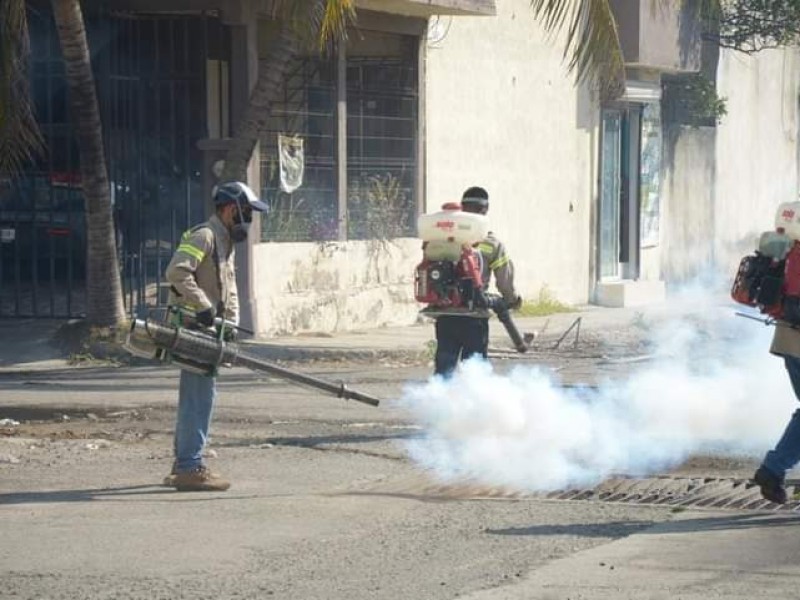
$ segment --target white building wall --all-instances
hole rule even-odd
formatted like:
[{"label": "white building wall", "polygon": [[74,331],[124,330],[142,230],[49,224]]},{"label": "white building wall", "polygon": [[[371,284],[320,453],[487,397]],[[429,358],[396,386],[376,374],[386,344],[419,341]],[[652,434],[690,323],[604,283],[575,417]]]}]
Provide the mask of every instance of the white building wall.
[{"label": "white building wall", "polygon": [[525,298],[535,298],[544,285],[560,300],[572,303],[587,302],[593,271],[591,241],[592,192],[595,175],[597,106],[584,86],[577,88],[562,59],[563,41],[546,39],[540,25],[533,19],[529,0],[504,0],[498,3],[496,17],[461,17],[440,20],[439,34],[446,30],[443,40],[428,46],[426,68],[426,194],[428,210],[436,209],[444,202],[458,200],[464,189],[475,184],[486,188],[490,195],[490,219],[493,231],[506,243],[516,267],[518,287]]},{"label": "white building wall", "polygon": [[420,307],[413,298],[413,271],[420,258],[420,241],[413,239],[399,239],[391,241],[363,241],[308,243],[264,243],[253,246],[253,284],[256,290],[255,310],[258,335],[291,334],[305,332],[328,332],[413,323]]},{"label": "white building wall", "polygon": [[[525,298],[535,299],[544,286],[559,300],[571,303],[587,303],[593,279],[592,221],[598,108],[586,86],[576,87],[562,59],[563,40],[547,40],[532,15],[528,0],[504,0],[498,4],[498,16],[442,18],[439,23],[446,36],[438,42],[431,40],[427,49],[424,98],[426,149],[425,171],[427,210],[437,210],[442,203],[459,199],[465,188],[476,184],[487,188],[491,197],[490,218],[494,232],[506,243],[516,266],[518,288]],[[387,242],[265,243],[253,245],[251,273],[257,334],[328,332],[414,322],[420,307],[413,299],[413,271],[421,256],[419,240],[407,239]]]},{"label": "white building wall", "polygon": [[722,52],[718,69],[718,94],[727,97],[727,113],[717,130],[715,193],[715,258],[719,266],[729,271],[737,265],[742,255],[751,252],[760,232],[774,227],[775,210],[779,203],[797,199],[798,192],[797,111],[800,64],[797,49],[763,51],[751,56],[729,51]]},{"label": "white building wall", "polygon": [[741,257],[753,251],[760,233],[774,227],[774,215],[779,203],[796,199],[798,191],[798,128],[797,111],[799,60],[796,50],[764,51],[750,56],[727,50],[721,52],[717,73],[718,94],[727,99],[727,114],[715,129],[684,127],[674,129],[665,136],[666,157],[664,194],[666,227],[664,233],[663,271],[668,284],[675,284],[714,272],[731,280]]}]

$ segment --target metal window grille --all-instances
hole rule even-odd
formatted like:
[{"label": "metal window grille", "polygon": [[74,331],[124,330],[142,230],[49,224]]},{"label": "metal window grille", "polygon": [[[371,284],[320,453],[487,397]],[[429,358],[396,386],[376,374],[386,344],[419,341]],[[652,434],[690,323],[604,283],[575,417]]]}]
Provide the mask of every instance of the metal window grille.
[{"label": "metal window grille", "polygon": [[[337,57],[302,57],[294,61],[278,98],[273,105],[272,116],[261,139],[261,167],[263,194],[273,209],[262,222],[262,239],[275,242],[389,238],[413,235],[415,227],[416,203],[418,108],[418,41],[417,37],[382,33],[377,37],[391,40],[382,55],[379,42],[371,41],[369,56],[347,55],[344,81],[338,81]],[[304,140],[305,174],[303,185],[292,193],[281,191],[277,139],[279,134],[299,135]],[[346,122],[338,121],[337,106],[339,86],[345,86]],[[344,165],[347,187],[346,198],[338,198],[338,179]],[[337,156],[338,135],[346,135],[347,157]],[[345,222],[339,222],[339,202],[344,203]],[[369,32],[359,32],[363,39],[369,37]]]},{"label": "metal window grille", "polygon": [[[304,57],[292,61],[280,95],[273,105],[272,114],[261,137],[261,167],[263,194],[271,209],[266,218],[262,220],[263,238],[272,241],[312,241],[338,239],[336,152],[337,135],[336,98],[336,65],[332,58]],[[303,185],[292,194],[281,191],[278,152],[278,134],[299,135],[304,141],[305,168]]]},{"label": "metal window grille", "polygon": [[[117,234],[118,251],[126,303],[130,311],[163,303],[167,297],[163,273],[182,232],[206,216],[201,177],[202,158],[196,142],[207,136],[206,77],[207,60],[228,61],[230,44],[227,31],[214,16],[168,16],[109,13],[87,15],[87,28],[101,110]],[[84,201],[80,186],[79,161],[69,115],[64,69],[57,35],[49,10],[37,8],[29,11],[31,39],[31,79],[36,115],[44,134],[46,151],[16,180],[0,182],[0,316],[25,317],[79,317],[85,313],[86,231]]]},{"label": "metal window grille", "polygon": [[0,182],[0,317],[77,317],[85,311],[85,261],[86,231],[77,154],[70,123],[63,63],[54,24],[48,12],[30,8],[28,15],[31,44],[30,75],[35,114],[44,138],[45,150],[33,160],[19,177]]}]

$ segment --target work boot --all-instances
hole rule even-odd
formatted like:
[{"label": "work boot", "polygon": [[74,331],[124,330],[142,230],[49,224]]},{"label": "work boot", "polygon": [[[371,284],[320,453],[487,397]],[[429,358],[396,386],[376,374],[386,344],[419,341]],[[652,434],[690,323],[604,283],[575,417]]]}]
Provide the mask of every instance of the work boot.
[{"label": "work boot", "polygon": [[173,462],[170,473],[162,480],[162,485],[166,487],[175,487],[175,479],[177,475],[177,463]]},{"label": "work boot", "polygon": [[785,504],[787,501],[787,493],[784,484],[783,479],[779,477],[763,466],[760,466],[754,475],[753,480],[760,488],[761,494],[763,498],[777,504]]},{"label": "work boot", "polygon": [[230,486],[230,482],[224,479],[220,475],[211,472],[208,467],[201,465],[192,471],[181,473],[177,473],[174,477],[174,487],[179,491],[222,491],[227,490]]}]

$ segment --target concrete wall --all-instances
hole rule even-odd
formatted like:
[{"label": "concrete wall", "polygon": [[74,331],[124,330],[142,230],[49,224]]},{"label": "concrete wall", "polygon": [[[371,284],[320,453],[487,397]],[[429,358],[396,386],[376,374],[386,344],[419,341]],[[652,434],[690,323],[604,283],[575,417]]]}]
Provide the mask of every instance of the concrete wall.
[{"label": "concrete wall", "polygon": [[800,61],[796,50],[762,51],[752,57],[727,51],[722,53],[717,75],[720,94],[728,98],[728,114],[718,128],[716,156],[717,168],[715,195],[716,236],[715,255],[717,263],[723,268],[734,268],[742,255],[752,250],[759,232],[774,227],[775,210],[780,202],[797,200],[798,190],[797,136],[798,132],[797,104]]},{"label": "concrete wall", "polygon": [[[531,299],[545,286],[560,300],[573,303],[587,302],[593,276],[591,221],[598,108],[586,86],[576,87],[562,60],[563,41],[546,39],[531,14],[528,0],[507,0],[499,5],[497,17],[457,17],[438,22],[446,35],[428,43],[424,97],[426,132],[425,192],[428,209],[437,209],[443,202],[458,200],[465,187],[479,184],[490,190],[492,228],[508,246],[517,268],[517,281],[522,294]],[[419,306],[413,299],[413,270],[421,256],[419,240],[407,239],[390,242],[266,243],[253,247],[253,284],[256,290],[255,313],[259,334],[322,332],[414,322]]]},{"label": "concrete wall", "polygon": [[663,279],[671,284],[687,281],[704,273],[712,265],[715,233],[714,218],[714,201],[716,130],[712,127],[696,128],[673,126],[664,129],[664,181],[662,187],[662,205],[661,268]]},{"label": "concrete wall", "polygon": [[741,257],[753,250],[760,231],[773,228],[775,211],[779,203],[796,199],[798,191],[797,96],[800,64],[795,50],[775,50],[749,56],[729,51],[722,51],[717,73],[718,94],[727,98],[727,114],[716,128],[682,128],[667,130],[665,137],[664,248],[662,255],[664,276],[668,283],[683,281],[713,268],[723,275],[732,274]]},{"label": "concrete wall", "polygon": [[493,231],[507,244],[517,270],[517,283],[524,297],[535,297],[545,285],[561,300],[573,303],[587,302],[592,278],[592,193],[595,176],[597,107],[585,86],[576,89],[562,59],[563,41],[547,39],[532,16],[529,0],[507,0],[497,3],[497,17],[453,17],[445,38],[428,48],[426,102],[426,197],[429,210],[449,201],[458,200],[465,187],[477,184],[488,189],[492,203],[489,214]]},{"label": "concrete wall", "polygon": [[420,306],[413,299],[413,271],[421,256],[419,240],[400,239],[389,242],[368,241],[305,243],[260,243],[253,248],[253,284],[257,291],[255,306],[258,335],[270,335],[307,332],[332,332],[415,322]]},{"label": "concrete wall", "polygon": [[656,5],[650,0],[611,0],[610,4],[616,18],[619,35],[625,61],[630,66],[653,68],[669,71],[694,71],[700,68],[700,38],[701,34],[700,21],[695,14],[695,8],[691,6],[680,8],[677,3]]}]

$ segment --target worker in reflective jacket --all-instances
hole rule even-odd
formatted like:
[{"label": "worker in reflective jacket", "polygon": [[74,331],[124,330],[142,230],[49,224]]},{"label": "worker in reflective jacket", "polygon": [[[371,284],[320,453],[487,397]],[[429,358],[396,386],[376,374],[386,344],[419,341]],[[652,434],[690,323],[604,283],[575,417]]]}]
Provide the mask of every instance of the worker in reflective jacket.
[{"label": "worker in reflective jacket", "polygon": [[[184,234],[166,270],[166,278],[171,285],[170,305],[188,309],[195,315],[194,320],[198,326],[212,327],[217,316],[238,324],[239,310],[234,264],[234,245],[247,239],[253,211],[267,211],[267,205],[260,201],[248,186],[240,182],[226,182],[215,187],[212,193],[216,212],[205,222],[192,228]],[[228,489],[230,483],[208,469],[203,460],[203,451],[206,444],[216,392],[215,377],[181,370],[179,397],[174,443],[175,458],[172,471],[163,483],[182,491],[219,491]]]},{"label": "worker in reflective jacket", "polygon": [[[459,360],[465,360],[476,355],[486,358],[488,354],[489,328],[488,320],[489,314],[488,309],[478,316],[444,315],[437,317],[435,327],[437,346],[435,361],[435,374],[447,376],[456,368]],[[503,244],[490,231],[488,236],[476,246],[480,260],[483,290],[487,290],[493,274],[496,286],[509,308],[515,309],[521,307],[522,299],[515,290],[513,264]],[[489,199],[487,191],[480,187],[470,187],[462,195],[461,206],[464,211],[485,214],[489,211]]]}]

